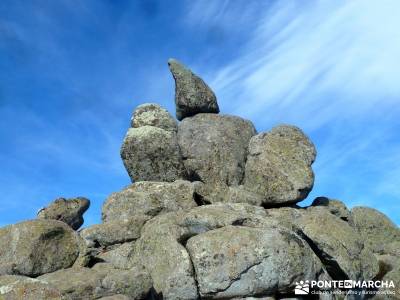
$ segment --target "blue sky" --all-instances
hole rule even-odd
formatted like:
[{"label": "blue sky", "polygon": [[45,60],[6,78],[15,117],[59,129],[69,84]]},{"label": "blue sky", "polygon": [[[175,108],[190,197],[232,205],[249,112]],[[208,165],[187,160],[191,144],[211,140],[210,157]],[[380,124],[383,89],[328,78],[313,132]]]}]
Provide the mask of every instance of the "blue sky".
[{"label": "blue sky", "polygon": [[167,59],[172,56],[182,61],[203,77],[216,92],[222,112],[237,115],[253,120],[258,131],[268,130],[278,123],[290,123],[301,127],[316,144],[318,155],[314,167],[316,178],[314,189],[304,204],[321,195],[343,200],[348,206],[363,205],[378,208],[400,225],[400,36],[399,1],[391,1],[219,1],[125,1],[97,0],[75,1],[63,0],[34,1],[2,0],[0,6],[0,226],[35,217],[36,211],[57,197],[87,196],[93,203],[85,216],[86,225],[100,222],[101,204],[111,192],[120,190],[130,182],[119,156],[119,149],[134,107],[144,102],[157,102],[174,113],[174,84],[167,67]]}]

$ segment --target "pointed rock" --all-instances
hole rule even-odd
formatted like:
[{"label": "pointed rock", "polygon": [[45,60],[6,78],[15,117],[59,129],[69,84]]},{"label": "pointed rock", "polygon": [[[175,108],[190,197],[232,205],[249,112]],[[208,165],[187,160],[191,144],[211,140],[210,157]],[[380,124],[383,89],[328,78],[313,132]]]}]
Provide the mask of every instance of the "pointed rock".
[{"label": "pointed rock", "polygon": [[81,197],[67,199],[63,198],[59,198],[54,201],[47,207],[40,210],[37,214],[38,219],[52,219],[61,221],[69,225],[75,230],[79,229],[84,223],[83,214],[86,212],[90,205],[90,200],[86,198]]},{"label": "pointed rock", "polygon": [[219,113],[219,109],[216,97],[214,93],[206,83],[199,77],[175,59],[169,59],[168,64],[175,81],[175,92],[176,114],[177,119],[181,120],[187,117],[200,113]]}]

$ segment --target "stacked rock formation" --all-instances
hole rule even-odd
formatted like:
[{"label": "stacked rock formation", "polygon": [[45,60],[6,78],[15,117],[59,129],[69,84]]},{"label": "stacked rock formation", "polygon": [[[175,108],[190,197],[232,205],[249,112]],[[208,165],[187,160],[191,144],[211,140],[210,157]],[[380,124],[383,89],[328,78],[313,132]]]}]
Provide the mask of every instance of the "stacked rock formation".
[{"label": "stacked rock formation", "polygon": [[[294,290],[297,282],[309,280],[394,280],[396,294],[375,295],[373,299],[400,299],[400,229],[383,214],[371,208],[357,207],[350,210],[340,201],[322,197],[316,198],[310,207],[301,207],[295,204],[306,198],[313,186],[314,180],[312,165],[316,157],[315,146],[297,126],[280,125],[267,132],[258,133],[251,122],[240,117],[220,114],[216,96],[204,81],[176,60],[169,60],[169,65],[176,87],[175,103],[178,122],[163,108],[156,104],[143,104],[136,108],[121,149],[121,157],[133,183],[119,192],[113,193],[105,200],[102,211],[103,222],[77,231],[83,222],[82,216],[90,204],[86,198],[65,199],[60,198],[38,213],[38,219],[0,228],[0,299],[250,299],[295,299]],[[343,299],[343,295],[324,294],[319,299]]]}]

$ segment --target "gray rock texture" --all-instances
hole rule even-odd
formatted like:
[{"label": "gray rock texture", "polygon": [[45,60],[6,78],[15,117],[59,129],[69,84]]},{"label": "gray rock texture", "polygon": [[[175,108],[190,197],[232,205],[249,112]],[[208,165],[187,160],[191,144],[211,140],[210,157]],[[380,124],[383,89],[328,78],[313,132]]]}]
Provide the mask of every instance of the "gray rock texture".
[{"label": "gray rock texture", "polygon": [[305,134],[297,127],[286,125],[281,125],[273,128],[270,132],[261,133],[251,138],[249,146],[249,153],[246,164],[244,184],[246,189],[261,194],[265,199],[264,204],[272,206],[295,203],[304,199],[312,189],[314,181],[314,176],[311,166],[315,159],[316,155],[315,147]]},{"label": "gray rock texture", "polygon": [[63,296],[68,296],[70,300],[90,299],[94,299],[108,295],[102,285],[102,279],[106,276],[106,272],[100,272],[87,268],[71,268],[61,270],[38,277],[38,279],[51,285],[56,286]]},{"label": "gray rock texture", "polygon": [[[293,290],[294,282],[300,278],[315,278],[322,269],[322,265],[305,242],[294,233],[279,225],[279,221],[267,217],[263,208],[244,204],[215,204],[194,208],[187,211],[179,211],[158,216],[147,222],[142,231],[142,235],[135,244],[135,252],[134,265],[142,265],[150,272],[155,290],[163,295],[164,299],[198,299],[199,295],[212,298],[231,298],[246,295],[255,295],[261,293],[268,295],[280,291]],[[279,270],[280,274],[276,273],[270,270]],[[292,259],[288,265],[288,255]]]},{"label": "gray rock texture", "polygon": [[42,281],[28,277],[12,275],[5,275],[0,277],[0,300],[38,300],[42,299],[51,300],[63,300],[68,298],[62,298],[61,292],[54,287]]},{"label": "gray rock texture", "polygon": [[115,244],[127,242],[135,240],[139,238],[140,236],[141,229],[144,224],[150,217],[137,215],[131,218],[107,222],[105,223],[94,225],[84,229],[80,232],[80,236],[85,239],[89,247],[101,246],[104,247]]},{"label": "gray rock texture", "polygon": [[108,251],[100,252],[97,256],[98,259],[107,263],[118,269],[129,269],[134,267],[133,258],[135,253],[134,248],[135,250],[135,242],[127,242],[114,247]]},{"label": "gray rock texture", "polygon": [[400,242],[400,229],[388,218],[382,213],[372,208],[364,207],[354,207],[351,211],[350,224],[358,231],[365,241],[367,245],[373,252],[377,253],[382,252],[385,246],[392,242],[396,241]]},{"label": "gray rock texture", "polygon": [[380,278],[388,272],[392,270],[397,268],[397,266],[400,266],[400,241],[398,240],[394,240],[396,241],[389,242],[384,245],[384,246],[379,248],[379,253],[375,252],[375,254],[379,262],[380,268],[380,273],[378,277]]},{"label": "gray rock texture", "polygon": [[208,184],[204,184],[201,182],[197,181],[193,183],[195,190],[196,197],[199,204],[207,204],[223,202],[224,203],[245,203],[258,206],[262,205],[264,198],[260,195],[252,192],[245,189],[243,185],[237,186],[231,186]]},{"label": "gray rock texture", "polygon": [[120,270],[109,273],[102,281],[102,287],[109,291],[116,294],[122,294],[127,296],[131,299],[145,299],[149,292],[152,286],[152,281],[148,273],[134,268],[129,270]]},{"label": "gray rock texture", "polygon": [[333,215],[328,211],[321,207],[310,207],[297,222],[301,228],[303,236],[312,246],[326,267],[329,273],[333,279],[371,280],[377,275],[379,268],[378,262],[369,249],[364,247],[364,240],[348,223]]},{"label": "gray rock texture", "polygon": [[[90,205],[86,198],[58,199],[38,213],[38,219],[0,228],[0,300],[39,300],[43,299],[78,300],[125,300],[129,299],[166,300],[230,299],[234,300],[315,299],[325,300],[398,299],[400,283],[400,232],[398,227],[383,214],[371,208],[356,207],[349,211],[343,202],[325,197],[317,197],[310,206],[304,207],[297,203],[308,195],[314,184],[312,165],[316,156],[315,146],[299,128],[288,125],[281,125],[258,135],[252,123],[239,117],[218,114],[219,110],[215,95],[201,79],[174,59],[168,63],[176,84],[176,106],[179,123],[163,108],[156,104],[148,103],[138,106],[133,113],[131,124],[121,148],[121,157],[133,183],[120,191],[111,194],[105,201],[102,208],[102,222],[77,231],[83,222],[82,215]],[[330,294],[298,296],[294,293],[296,285],[307,280],[326,281],[349,280],[357,281],[386,280],[395,282],[395,287],[387,291],[369,289],[364,291],[389,293],[369,297]]]},{"label": "gray rock texture", "polygon": [[81,196],[76,198],[71,198],[67,199],[63,198],[59,198],[54,201],[47,207],[40,210],[37,215],[38,219],[52,219],[61,221],[69,225],[75,230],[80,228],[84,222],[83,215],[86,212],[90,205],[90,200]]},{"label": "gray rock texture", "polygon": [[177,124],[176,120],[172,117],[168,111],[157,104],[153,103],[146,103],[138,106],[135,110],[131,119],[131,128],[137,128],[145,126],[151,126],[163,129],[169,131],[177,131]]},{"label": "gray rock texture", "polygon": [[0,228],[0,243],[1,247],[0,256],[0,275],[10,274],[8,275],[17,274],[31,276],[37,276],[46,273],[53,272],[60,269],[70,267],[75,261],[79,254],[79,238],[75,232],[67,225],[61,221],[51,220],[32,220]]},{"label": "gray rock texture", "polygon": [[387,288],[383,287],[378,290],[383,294],[379,294],[373,297],[372,298],[372,299],[377,300],[398,300],[400,297],[399,298],[400,292],[400,265],[398,265],[385,274],[381,280],[384,281],[392,281],[395,287],[393,288]]},{"label": "gray rock texture", "polygon": [[190,208],[197,206],[194,197],[194,189],[193,184],[187,181],[178,180],[174,182],[137,182],[129,186],[120,192],[111,194],[104,203],[102,211],[102,218],[104,222],[129,219],[135,216],[155,216],[163,213]]},{"label": "gray rock texture", "polygon": [[63,296],[71,300],[92,299],[97,299],[102,297],[120,294],[127,296],[130,299],[144,299],[149,292],[151,285],[151,279],[148,274],[139,269],[123,270],[118,270],[107,264],[101,263],[92,268],[73,268],[61,270],[38,277],[39,281],[46,282],[52,286],[56,286]]},{"label": "gray rock texture", "polygon": [[203,80],[175,59],[170,59],[168,62],[169,68],[175,81],[175,93],[176,115],[177,119],[181,120],[187,117],[200,113],[218,113],[219,109],[216,97],[214,93]]},{"label": "gray rock texture", "polygon": [[[303,241],[295,235],[278,229],[253,228],[241,226],[227,226],[222,228],[213,230],[196,236],[188,240],[187,248],[196,272],[200,295],[203,297],[228,298],[239,296],[282,293],[289,291],[295,281],[315,278],[315,275],[321,268],[309,247],[305,246]],[[292,258],[288,262],[287,257]]]},{"label": "gray rock texture", "polygon": [[119,294],[116,295],[108,296],[100,298],[98,299],[101,300],[131,300],[131,298],[127,296]]},{"label": "gray rock texture", "polygon": [[333,199],[330,199],[326,197],[318,197],[312,202],[312,206],[326,207],[331,213],[340,218],[346,221],[348,221],[350,216],[350,212],[342,201]]},{"label": "gray rock texture", "polygon": [[177,141],[176,133],[172,131],[168,131],[155,126],[143,126],[138,128],[129,128],[122,145],[121,150],[121,157],[125,167],[132,181],[165,181],[169,182],[178,179],[186,177],[186,174]]},{"label": "gray rock texture", "polygon": [[178,126],[178,141],[185,166],[191,179],[198,180],[215,185],[239,185],[243,179],[248,146],[251,137],[256,134],[256,130],[251,122],[238,117],[225,115],[207,114],[198,114],[192,117],[184,119]]},{"label": "gray rock texture", "polygon": [[349,223],[336,216],[324,207],[317,206],[304,209],[286,207],[267,210],[267,215],[278,221],[280,225],[288,229],[297,233],[307,242],[324,265],[331,278],[337,280],[351,279],[370,280],[374,278],[379,272],[379,265],[377,260],[369,248],[365,247],[364,240],[355,229],[350,226]]}]

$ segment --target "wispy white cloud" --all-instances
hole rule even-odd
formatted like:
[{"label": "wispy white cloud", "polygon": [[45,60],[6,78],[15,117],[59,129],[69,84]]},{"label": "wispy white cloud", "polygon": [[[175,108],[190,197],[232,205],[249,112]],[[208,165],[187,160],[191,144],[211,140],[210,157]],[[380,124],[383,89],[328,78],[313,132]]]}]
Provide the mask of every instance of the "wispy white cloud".
[{"label": "wispy white cloud", "polygon": [[[398,138],[400,105],[400,61],[397,56],[400,51],[400,20],[396,14],[400,9],[400,2],[393,0],[377,1],[359,0],[355,1],[312,1],[308,2],[282,1],[259,3],[251,7],[240,1],[230,5],[209,6],[205,9],[194,8],[188,18],[204,27],[207,20],[213,24],[238,19],[238,25],[231,21],[232,27],[239,26],[248,33],[249,39],[239,46],[240,51],[236,58],[218,70],[203,68],[206,74],[215,74],[210,84],[216,90],[222,109],[226,112],[241,115],[254,121],[258,130],[266,130],[280,122],[293,123],[303,128],[313,139],[317,145],[319,154],[315,166],[317,177],[314,195],[321,193],[343,198],[350,206],[361,203],[379,208],[396,218],[400,213],[400,208],[394,204],[400,197],[398,192],[400,161],[396,154],[400,147],[400,142]],[[253,11],[256,6],[258,16],[251,22],[240,23],[241,12]]]},{"label": "wispy white cloud", "polygon": [[4,141],[0,158],[2,167],[0,188],[3,195],[0,211],[14,211],[8,222],[22,215],[31,216],[34,210],[57,196],[83,195],[94,199],[87,219],[92,223],[97,219],[101,204],[107,194],[127,184],[129,180],[119,157],[119,149],[133,107],[142,102],[159,102],[173,112],[173,82],[165,64],[168,55],[182,55],[192,61],[183,60],[206,79],[216,92],[223,112],[237,114],[253,120],[259,130],[265,130],[280,122],[293,123],[303,128],[316,143],[319,153],[315,166],[317,180],[312,196],[322,194],[341,198],[351,205],[363,203],[379,208],[393,216],[400,215],[398,190],[400,167],[398,156],[400,144],[396,134],[399,130],[400,64],[397,55],[400,51],[399,20],[396,16],[400,3],[395,1],[251,1],[204,1],[185,1],[186,8],[181,16],[180,4],[160,10],[162,17],[143,15],[135,3],[127,7],[116,7],[111,3],[92,1],[78,4],[66,1],[31,7],[27,16],[22,6],[0,21],[0,36],[19,69],[10,84],[4,82],[0,89],[13,92],[0,98],[0,115],[10,128],[0,132]]},{"label": "wispy white cloud", "polygon": [[339,117],[333,112],[342,111],[341,118],[346,118],[363,115],[378,105],[394,105],[400,92],[400,87],[397,80],[400,70],[396,52],[400,52],[400,35],[397,30],[400,22],[396,15],[400,5],[397,1],[339,1],[335,2],[321,1],[308,5],[286,1],[281,1],[269,8],[253,28],[247,24],[247,29],[251,37],[247,44],[243,46],[241,55],[235,61],[219,71],[212,85],[218,91],[221,103],[230,109],[232,101],[238,104],[235,111],[259,118],[269,108],[273,109],[268,115],[270,120],[286,117],[298,121],[308,120],[308,128],[313,129]]}]

